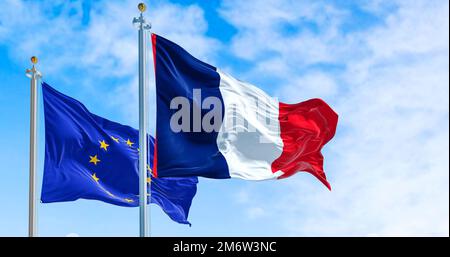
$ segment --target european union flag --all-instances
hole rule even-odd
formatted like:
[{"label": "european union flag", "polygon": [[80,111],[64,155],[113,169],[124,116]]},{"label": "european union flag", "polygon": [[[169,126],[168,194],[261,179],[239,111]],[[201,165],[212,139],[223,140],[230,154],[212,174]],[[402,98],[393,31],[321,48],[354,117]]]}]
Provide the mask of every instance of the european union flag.
[{"label": "european union flag", "polygon": [[[73,201],[81,198],[86,199],[94,199],[121,206],[135,207],[139,205],[138,142],[138,131],[131,127],[119,124],[90,113],[82,103],[59,92],[44,82],[42,84],[44,104],[45,124],[45,157],[43,181],[41,199],[42,203]],[[179,223],[190,224],[187,219],[192,200],[196,192],[197,177],[169,178],[154,178],[149,176],[148,182],[151,186],[151,202],[159,205],[170,218]],[[153,151],[154,139],[149,135],[148,140],[150,166],[146,167],[150,175],[153,162]]]}]

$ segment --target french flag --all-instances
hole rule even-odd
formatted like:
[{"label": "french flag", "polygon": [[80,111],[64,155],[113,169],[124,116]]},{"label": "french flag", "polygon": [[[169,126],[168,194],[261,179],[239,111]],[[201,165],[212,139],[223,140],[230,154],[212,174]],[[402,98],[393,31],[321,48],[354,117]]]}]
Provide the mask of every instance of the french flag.
[{"label": "french flag", "polygon": [[156,34],[152,34],[152,39],[156,81],[157,105],[157,116],[154,172],[156,177],[198,176],[221,179],[228,178],[239,178],[247,180],[262,180],[286,178],[300,171],[309,172],[331,189],[323,169],[322,147],[333,138],[337,126],[338,116],[323,100],[313,99],[295,104],[282,103],[271,97],[257,87],[234,78],[218,68],[196,59],[180,46]]}]

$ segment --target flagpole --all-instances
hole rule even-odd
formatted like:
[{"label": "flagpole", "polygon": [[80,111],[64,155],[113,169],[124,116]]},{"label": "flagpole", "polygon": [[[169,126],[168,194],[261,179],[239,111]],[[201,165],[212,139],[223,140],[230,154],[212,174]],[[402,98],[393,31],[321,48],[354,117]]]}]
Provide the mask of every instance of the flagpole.
[{"label": "flagpole", "polygon": [[33,65],[31,69],[26,69],[26,74],[31,80],[31,84],[30,111],[30,137],[29,160],[29,211],[28,234],[29,237],[37,237],[37,225],[36,196],[36,178],[37,156],[37,91],[37,87],[38,81],[42,76],[40,72],[36,69],[35,65],[38,61],[37,57],[34,56],[30,58]]},{"label": "flagpole", "polygon": [[145,4],[141,3],[137,6],[140,12],[140,16],[133,19],[133,24],[137,25],[138,29],[138,46],[139,68],[139,202],[140,232],[140,237],[146,237],[149,235],[148,230],[147,201],[147,151],[147,139],[148,117],[148,90],[146,62],[147,52],[147,32],[151,27],[150,23],[147,23],[143,16],[143,12],[145,12],[146,8]]}]

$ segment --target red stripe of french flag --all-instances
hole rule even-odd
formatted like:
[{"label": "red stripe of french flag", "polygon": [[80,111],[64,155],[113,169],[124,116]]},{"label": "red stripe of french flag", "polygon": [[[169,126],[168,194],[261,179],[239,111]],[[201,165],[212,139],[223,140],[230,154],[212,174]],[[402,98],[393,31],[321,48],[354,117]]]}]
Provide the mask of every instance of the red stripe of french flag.
[{"label": "red stripe of french flag", "polygon": [[282,171],[284,174],[277,178],[285,178],[293,175],[298,171],[305,171],[310,173],[320,180],[326,186],[331,190],[331,186],[327,180],[323,167],[323,157],[320,151],[324,145],[333,138],[336,130],[338,119],[338,115],[322,99],[312,99],[307,101],[295,104],[291,104],[279,103],[279,112],[280,134],[283,141],[283,149],[282,154],[271,164],[272,172]]}]

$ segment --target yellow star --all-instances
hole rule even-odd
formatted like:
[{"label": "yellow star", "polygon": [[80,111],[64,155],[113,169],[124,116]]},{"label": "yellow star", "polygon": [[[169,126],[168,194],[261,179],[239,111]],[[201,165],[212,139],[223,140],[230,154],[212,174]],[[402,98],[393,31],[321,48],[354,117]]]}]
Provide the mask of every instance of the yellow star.
[{"label": "yellow star", "polygon": [[90,176],[94,179],[95,182],[97,182],[99,181],[99,179],[96,175],[96,173],[92,173],[94,174]]},{"label": "yellow star", "polygon": [[117,143],[119,143],[119,138],[116,138],[113,136],[110,137]]},{"label": "yellow star", "polygon": [[127,198],[124,199],[124,200],[129,203],[134,202],[134,200]]},{"label": "yellow star", "polygon": [[147,183],[151,183],[151,177],[147,177]]},{"label": "yellow star", "polygon": [[135,143],[132,142],[128,139],[127,139],[126,143],[129,147],[133,147],[131,146]]},{"label": "yellow star", "polygon": [[96,165],[98,164],[96,163],[101,161],[97,158],[97,155],[93,155],[95,156],[89,156],[90,160],[89,162],[91,163],[95,163],[93,164]]},{"label": "yellow star", "polygon": [[100,148],[105,149],[103,150],[107,151],[107,147],[110,145],[108,144],[103,140],[98,142],[100,143]]}]

